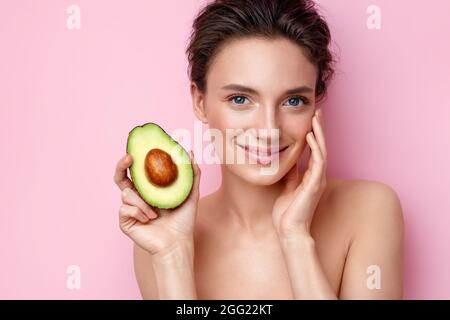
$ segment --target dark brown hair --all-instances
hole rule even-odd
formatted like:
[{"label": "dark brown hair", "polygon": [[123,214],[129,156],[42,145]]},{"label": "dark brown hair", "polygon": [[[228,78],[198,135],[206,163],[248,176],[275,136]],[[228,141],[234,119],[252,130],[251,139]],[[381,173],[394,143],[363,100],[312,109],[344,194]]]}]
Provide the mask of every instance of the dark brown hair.
[{"label": "dark brown hair", "polygon": [[318,74],[315,92],[317,101],[319,101],[326,95],[327,85],[334,73],[333,66],[334,61],[333,56],[328,47],[330,42],[330,31],[326,22],[318,13],[314,1],[310,0],[214,0],[202,8],[193,22],[191,34],[186,52],[189,64],[188,75],[191,81],[195,82],[198,88],[204,92],[206,88],[206,75],[212,60],[226,41],[247,37],[260,37],[271,39],[282,37],[289,39],[300,45],[310,62],[316,66]]}]

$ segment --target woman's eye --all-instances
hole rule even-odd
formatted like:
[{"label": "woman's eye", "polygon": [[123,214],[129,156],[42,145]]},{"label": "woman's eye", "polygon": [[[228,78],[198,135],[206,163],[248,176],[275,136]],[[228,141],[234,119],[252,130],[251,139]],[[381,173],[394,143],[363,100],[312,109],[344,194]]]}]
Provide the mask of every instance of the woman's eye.
[{"label": "woman's eye", "polygon": [[[290,97],[287,101],[289,107],[301,107],[307,104],[308,104],[308,100],[306,98],[299,96]],[[236,95],[229,98],[228,101],[231,101],[233,104],[238,105],[245,105],[245,101],[247,97],[240,95]]]},{"label": "woman's eye", "polygon": [[306,105],[308,102],[306,98],[300,97],[292,97],[286,101],[292,105],[289,106],[293,107],[296,107]]},{"label": "woman's eye", "polygon": [[230,97],[229,100],[230,101],[234,102],[235,104],[242,105],[245,100],[246,99],[247,99],[246,97],[242,96],[232,96],[234,97]]}]

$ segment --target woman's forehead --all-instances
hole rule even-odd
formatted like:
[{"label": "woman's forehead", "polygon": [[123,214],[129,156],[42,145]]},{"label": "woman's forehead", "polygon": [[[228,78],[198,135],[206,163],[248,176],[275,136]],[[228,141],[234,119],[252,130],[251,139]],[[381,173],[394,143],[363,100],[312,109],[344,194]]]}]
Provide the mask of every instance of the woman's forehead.
[{"label": "woman's forehead", "polygon": [[284,88],[289,87],[303,85],[314,87],[316,79],[316,68],[307,58],[303,52],[302,48],[296,44],[284,39],[271,39],[245,38],[226,43],[217,53],[209,67],[207,79],[209,86],[221,86],[231,83],[238,83],[250,85],[254,87],[263,87],[269,84],[274,85],[278,85]]}]

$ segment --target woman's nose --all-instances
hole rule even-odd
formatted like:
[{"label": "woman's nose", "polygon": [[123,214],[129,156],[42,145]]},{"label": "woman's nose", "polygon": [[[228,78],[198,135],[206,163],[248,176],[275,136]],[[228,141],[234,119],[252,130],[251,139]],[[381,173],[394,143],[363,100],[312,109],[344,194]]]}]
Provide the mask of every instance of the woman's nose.
[{"label": "woman's nose", "polygon": [[263,144],[272,144],[275,140],[273,139],[278,139],[279,135],[279,127],[277,110],[275,106],[270,105],[266,105],[260,108],[258,123],[258,136],[260,140],[263,140]]}]

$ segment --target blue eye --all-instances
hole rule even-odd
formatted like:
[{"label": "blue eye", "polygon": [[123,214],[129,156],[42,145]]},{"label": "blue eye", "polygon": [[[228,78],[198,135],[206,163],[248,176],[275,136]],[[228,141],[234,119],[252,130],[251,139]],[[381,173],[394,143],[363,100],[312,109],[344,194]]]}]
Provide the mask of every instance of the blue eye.
[{"label": "blue eye", "polygon": [[[305,98],[298,96],[294,96],[296,97],[292,97],[286,101],[294,104],[290,106],[296,107],[306,105],[308,102],[309,101]],[[300,102],[300,105],[299,104]]]},{"label": "blue eye", "polygon": [[[228,99],[228,101],[233,101],[238,103],[234,103],[240,105],[244,104],[241,102],[245,101],[246,97],[242,96],[241,96],[235,95],[237,96],[233,96]],[[236,101],[241,101],[239,102]]]},{"label": "blue eye", "polygon": [[[292,104],[288,106],[290,107],[301,107],[307,104],[308,104],[308,99],[300,96],[293,96],[286,101]],[[248,98],[242,95],[235,95],[228,98],[228,102],[229,101],[236,105],[245,105],[244,100]]]}]

